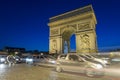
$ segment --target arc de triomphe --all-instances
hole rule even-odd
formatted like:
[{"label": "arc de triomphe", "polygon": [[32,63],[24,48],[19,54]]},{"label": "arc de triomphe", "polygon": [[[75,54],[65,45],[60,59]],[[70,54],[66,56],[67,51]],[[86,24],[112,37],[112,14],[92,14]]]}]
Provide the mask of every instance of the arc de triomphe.
[{"label": "arc de triomphe", "polygon": [[84,7],[68,12],[67,12],[63,14],[56,16],[52,17],[49,19],[50,21],[48,24],[50,28],[49,46],[49,52],[50,54],[55,53],[63,53],[64,49],[65,40],[67,42],[68,50],[69,53],[70,51],[70,39],[71,35],[75,34],[76,48],[76,53],[93,53],[97,51],[97,45],[96,36],[96,32],[95,30],[97,22],[96,19],[94,12],[94,11],[91,5],[89,5]]}]

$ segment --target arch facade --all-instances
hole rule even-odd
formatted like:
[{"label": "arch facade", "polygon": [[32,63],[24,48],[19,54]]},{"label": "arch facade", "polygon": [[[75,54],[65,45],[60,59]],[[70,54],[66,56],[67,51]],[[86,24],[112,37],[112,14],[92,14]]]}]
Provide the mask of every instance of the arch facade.
[{"label": "arch facade", "polygon": [[49,20],[50,20],[49,24],[48,24],[50,28],[49,45],[49,53],[56,53],[60,54],[58,53],[63,53],[64,49],[64,42],[67,41],[68,48],[68,52],[70,52],[70,38],[72,34],[75,34],[76,44],[76,53],[92,53],[97,51],[97,45],[96,34],[96,30],[95,30],[97,22],[96,19],[93,9],[91,5],[89,5],[84,7],[68,12],[67,12],[63,14],[56,16],[50,18]]}]

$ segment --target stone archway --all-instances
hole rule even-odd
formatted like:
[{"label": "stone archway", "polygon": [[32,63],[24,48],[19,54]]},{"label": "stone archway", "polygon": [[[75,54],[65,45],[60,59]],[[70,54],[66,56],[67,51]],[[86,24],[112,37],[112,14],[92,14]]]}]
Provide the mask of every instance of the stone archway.
[{"label": "stone archway", "polygon": [[64,47],[65,41],[66,41],[68,49],[68,53],[69,53],[71,49],[70,48],[70,38],[72,34],[75,34],[76,30],[77,29],[73,29],[75,28],[68,26],[70,27],[67,26],[62,29],[64,30],[61,30],[62,39],[63,45],[62,43],[63,49],[64,51]]},{"label": "stone archway", "polygon": [[49,48],[49,52],[52,53],[63,53],[64,47],[64,43],[66,40],[68,48],[68,52],[70,52],[70,38],[72,34],[75,34],[76,40],[76,52],[79,53],[92,53],[97,51],[97,45],[95,26],[97,23],[95,15],[93,9],[91,5],[87,5],[89,6],[86,6],[82,8],[77,9],[63,14],[50,18],[50,21],[48,25],[50,26]]}]

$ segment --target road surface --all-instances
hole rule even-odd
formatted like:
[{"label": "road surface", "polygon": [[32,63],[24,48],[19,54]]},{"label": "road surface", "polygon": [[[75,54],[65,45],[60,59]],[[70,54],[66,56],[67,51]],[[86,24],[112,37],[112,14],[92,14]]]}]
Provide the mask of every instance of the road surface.
[{"label": "road surface", "polygon": [[[107,73],[105,76],[91,77],[93,78],[88,77],[84,74],[82,74],[67,72],[58,73],[53,69],[55,68],[51,68],[39,66],[35,66],[27,64],[18,64],[10,66],[6,64],[6,65],[1,64],[0,67],[0,80],[120,80],[120,77],[116,76],[111,76],[111,73]],[[107,75],[109,76],[106,76]]]}]

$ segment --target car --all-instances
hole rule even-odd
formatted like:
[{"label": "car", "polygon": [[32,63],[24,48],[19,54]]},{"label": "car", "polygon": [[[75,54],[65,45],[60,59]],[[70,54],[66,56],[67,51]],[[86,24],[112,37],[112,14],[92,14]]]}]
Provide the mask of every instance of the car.
[{"label": "car", "polygon": [[33,64],[34,61],[33,56],[29,56],[25,58],[25,62],[28,64]]},{"label": "car", "polygon": [[24,55],[26,56],[21,56],[21,63],[32,64],[33,64],[34,60],[32,55],[26,55],[28,56]]},{"label": "car", "polygon": [[62,54],[58,56],[56,63],[56,67],[55,68],[57,72],[67,71],[80,73],[84,73],[88,76],[91,77],[98,75],[104,75],[104,67],[100,64],[98,63],[94,63],[86,60],[78,55],[79,54],[73,53],[70,53],[66,54]]},{"label": "car", "polygon": [[26,63],[26,60],[27,56],[23,56],[22,55],[21,60],[22,63]]},{"label": "car", "polygon": [[105,67],[108,67],[106,66],[110,65],[110,61],[108,61],[108,60],[95,57],[89,54],[79,54],[79,56],[80,56],[87,60],[95,62],[99,62],[101,64]]},{"label": "car", "polygon": [[21,63],[22,61],[20,57],[19,56],[15,56],[16,63]]},{"label": "car", "polygon": [[37,62],[34,62],[34,65],[45,66],[54,67],[56,63],[56,58],[52,56],[48,55],[42,55],[40,56],[39,57],[39,62],[37,59]]},{"label": "car", "polygon": [[5,63],[7,63],[6,58],[8,56],[4,55],[0,55],[0,64]]}]

